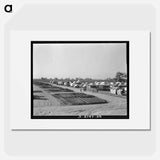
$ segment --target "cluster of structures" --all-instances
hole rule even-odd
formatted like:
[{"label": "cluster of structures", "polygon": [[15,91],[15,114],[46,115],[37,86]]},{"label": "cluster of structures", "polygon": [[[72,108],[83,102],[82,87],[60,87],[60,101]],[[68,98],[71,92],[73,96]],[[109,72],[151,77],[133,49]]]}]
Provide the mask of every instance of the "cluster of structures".
[{"label": "cluster of structures", "polygon": [[116,81],[118,82],[110,82],[100,81],[96,81],[88,82],[84,80],[65,81],[59,80],[51,80],[49,81],[50,85],[59,85],[71,87],[78,88],[81,90],[79,91],[84,91],[101,92],[108,92],[114,94],[121,95],[125,96],[127,93],[127,81],[125,80],[122,82]]}]

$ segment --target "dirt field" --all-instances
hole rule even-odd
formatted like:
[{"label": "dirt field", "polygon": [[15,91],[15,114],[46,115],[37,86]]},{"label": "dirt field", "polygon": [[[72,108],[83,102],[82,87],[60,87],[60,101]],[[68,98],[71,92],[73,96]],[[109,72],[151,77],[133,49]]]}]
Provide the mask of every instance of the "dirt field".
[{"label": "dirt field", "polygon": [[33,92],[34,90],[33,96],[34,100],[33,101],[33,112],[34,116],[47,115],[47,116],[60,115],[85,115],[89,116],[94,115],[126,115],[127,113],[127,107],[126,98],[122,97],[115,96],[110,94],[106,94],[90,92],[86,91],[81,93],[79,89],[70,87],[53,85],[52,87],[46,84],[41,84],[35,83],[33,86]]}]

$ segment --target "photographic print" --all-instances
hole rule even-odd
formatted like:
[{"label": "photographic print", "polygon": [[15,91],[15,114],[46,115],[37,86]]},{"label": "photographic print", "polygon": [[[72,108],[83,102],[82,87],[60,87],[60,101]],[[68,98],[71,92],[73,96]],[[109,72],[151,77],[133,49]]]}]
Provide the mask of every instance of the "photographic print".
[{"label": "photographic print", "polygon": [[31,119],[129,119],[129,41],[31,41]]}]

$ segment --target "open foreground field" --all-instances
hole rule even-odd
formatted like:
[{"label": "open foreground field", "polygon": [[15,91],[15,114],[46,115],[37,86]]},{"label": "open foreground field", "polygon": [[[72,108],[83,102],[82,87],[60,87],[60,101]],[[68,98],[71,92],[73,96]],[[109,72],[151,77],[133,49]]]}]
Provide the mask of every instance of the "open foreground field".
[{"label": "open foreground field", "polygon": [[34,82],[33,87],[33,115],[35,116],[39,116],[44,115],[42,116],[66,115],[64,116],[71,115],[77,115],[86,116],[97,115],[95,116],[102,115],[127,115],[127,106],[126,97],[121,97],[108,94],[97,93],[85,91],[86,92],[80,92],[80,89],[76,88],[54,85],[50,86],[49,84],[45,83],[38,82]]}]

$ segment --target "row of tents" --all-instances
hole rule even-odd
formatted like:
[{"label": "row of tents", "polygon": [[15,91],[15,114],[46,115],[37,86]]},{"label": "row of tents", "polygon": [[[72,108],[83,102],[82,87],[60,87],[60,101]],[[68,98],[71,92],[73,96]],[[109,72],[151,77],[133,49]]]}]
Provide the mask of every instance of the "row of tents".
[{"label": "row of tents", "polygon": [[96,81],[92,82],[81,82],[80,80],[74,81],[57,81],[51,80],[50,83],[51,84],[61,85],[70,87],[79,88],[80,88],[81,91],[85,91],[100,92],[106,91],[111,93],[113,94],[122,95],[126,95],[127,93],[127,83],[125,82],[121,83],[123,82],[106,82],[102,81],[100,82]]}]

